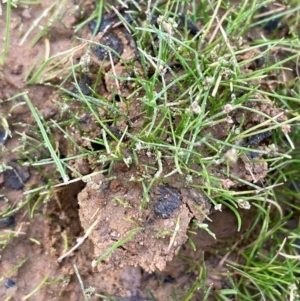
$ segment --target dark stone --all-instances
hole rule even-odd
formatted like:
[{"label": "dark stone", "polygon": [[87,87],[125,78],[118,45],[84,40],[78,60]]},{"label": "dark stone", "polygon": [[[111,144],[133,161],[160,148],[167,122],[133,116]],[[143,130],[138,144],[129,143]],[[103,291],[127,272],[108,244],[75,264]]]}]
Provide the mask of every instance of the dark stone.
[{"label": "dark stone", "polygon": [[156,215],[160,217],[165,218],[169,217],[181,204],[181,196],[180,192],[176,189],[164,184],[163,184],[159,186],[159,196],[154,204],[154,211]]},{"label": "dark stone", "polygon": [[257,58],[255,62],[256,63],[256,67],[259,68],[263,66],[265,62],[265,58],[266,57],[262,56],[258,58]]},{"label": "dark stone", "polygon": [[8,138],[8,135],[6,131],[4,130],[0,130],[0,144],[3,144],[3,146],[6,142]]},{"label": "dark stone", "polygon": [[[262,28],[266,30],[270,33],[275,30],[279,30],[283,28],[283,27],[281,24],[281,17],[274,18],[266,21],[267,22],[262,23]],[[270,11],[269,7],[265,6],[264,6],[260,8],[259,12],[261,13],[265,13]],[[261,18],[259,19],[261,20],[267,19],[271,16],[269,15],[267,16],[265,16]]]},{"label": "dark stone", "polygon": [[[86,95],[90,95],[90,91],[89,86],[91,85],[91,81],[89,77],[86,75],[84,75],[80,81],[78,83],[79,88],[82,93],[82,94]],[[74,93],[78,94],[79,92],[76,86],[72,91]]]},{"label": "dark stone", "polygon": [[188,19],[184,13],[179,13],[178,15],[180,20],[182,24],[180,25],[185,26],[186,23],[187,28],[191,34],[195,35],[200,31],[198,27],[189,19]]},{"label": "dark stone", "polygon": [[[246,147],[254,145],[257,145],[265,139],[271,136],[272,136],[272,131],[266,131],[268,132],[261,133],[250,137],[250,138],[246,144],[245,142],[245,145]],[[254,159],[259,156],[259,154],[258,152],[252,151],[247,154],[247,157],[251,159]]]},{"label": "dark stone", "polygon": [[[107,126],[108,130],[118,139],[120,139],[121,138],[123,134],[122,131],[117,128],[118,127],[112,126]],[[108,133],[108,137],[106,137],[110,140],[112,140],[112,138]]]},{"label": "dark stone", "polygon": [[[92,48],[94,53],[98,58],[100,60],[109,60],[109,51],[111,51],[111,55],[113,59],[113,60],[118,59],[119,59],[119,54],[120,56],[123,52],[124,48],[122,42],[117,35],[111,33],[106,35],[101,39],[101,45],[97,45]],[[105,47],[102,46],[107,46]]]},{"label": "dark stone", "polygon": [[7,217],[1,217],[0,220],[0,229],[11,228],[13,228],[14,227],[16,223],[15,224],[15,220],[14,216],[9,216]]},{"label": "dark stone", "polygon": [[245,146],[258,145],[260,142],[269,137],[272,135],[272,131],[268,131],[261,133],[250,137],[250,138],[246,144],[245,145]]},{"label": "dark stone", "polygon": [[103,31],[103,30],[111,24],[112,26],[115,22],[114,19],[110,18],[106,17],[108,16],[103,16],[102,20],[101,21],[99,26],[97,28],[97,20],[95,19],[91,21],[90,21],[88,25],[90,30],[92,34],[96,34]]},{"label": "dark stone", "polygon": [[11,279],[7,279],[4,284],[6,288],[12,288],[16,287],[16,283],[12,280]]},{"label": "dark stone", "polygon": [[274,18],[276,19],[272,19],[267,22],[263,25],[263,28],[268,31],[271,32],[277,29],[281,29],[280,23],[281,19],[282,18]]},{"label": "dark stone", "polygon": [[27,167],[23,166],[19,166],[16,162],[12,161],[7,165],[13,168],[12,169],[8,169],[3,172],[4,176],[4,186],[11,189],[18,190],[22,189],[24,187],[24,183],[29,179],[30,175],[29,170]]}]

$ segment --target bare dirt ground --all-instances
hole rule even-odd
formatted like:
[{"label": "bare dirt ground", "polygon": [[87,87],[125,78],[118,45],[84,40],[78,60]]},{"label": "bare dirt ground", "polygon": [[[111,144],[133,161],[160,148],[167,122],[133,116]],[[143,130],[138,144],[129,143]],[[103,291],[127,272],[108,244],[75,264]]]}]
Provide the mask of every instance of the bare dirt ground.
[{"label": "bare dirt ground", "polygon": [[[123,163],[113,165],[109,179],[102,175],[93,175],[88,183],[78,182],[55,189],[49,201],[39,205],[38,212],[32,219],[29,215],[27,206],[16,212],[13,220],[0,230],[12,232],[12,241],[1,251],[0,288],[0,299],[21,300],[44,280],[48,282],[28,300],[83,300],[82,289],[73,269],[76,264],[86,288],[95,288],[98,293],[118,296],[119,300],[147,300],[147,290],[151,291],[157,300],[170,300],[172,290],[185,291],[196,279],[195,271],[189,273],[190,263],[183,258],[189,257],[200,263],[205,260],[208,273],[208,280],[215,290],[229,286],[222,275],[227,272],[221,261],[226,251],[226,246],[242,241],[243,235],[256,215],[254,210],[240,212],[243,219],[242,230],[237,232],[237,219],[230,210],[216,211],[201,192],[185,186],[185,181],[177,176],[171,177],[168,183],[154,186],[150,195],[152,205],[141,213],[139,206],[143,191],[141,182],[126,180],[133,177],[138,178],[145,172],[141,166],[127,166]],[[49,86],[41,85],[26,85],[24,79],[30,71],[33,64],[41,62],[46,52],[46,42],[43,38],[32,48],[29,38],[20,46],[20,34],[28,29],[52,1],[44,1],[41,5],[13,9],[9,52],[6,64],[0,68],[0,99],[5,100],[25,90],[35,106],[46,120],[59,120],[63,113],[55,101],[63,101],[59,91]],[[19,149],[22,144],[22,133],[28,133],[35,122],[22,97],[1,104],[1,113],[6,117],[13,135],[5,144],[5,150],[1,154],[1,161],[13,168],[13,172],[6,172],[0,176],[1,193],[8,201],[0,201],[1,212],[9,205],[16,207],[24,200],[26,191],[44,184],[46,176],[54,172],[51,168],[45,169],[43,175],[34,167],[21,166],[27,155]],[[69,0],[62,23],[55,22],[49,31],[47,37],[50,43],[50,56],[70,48],[76,43],[73,27],[79,20],[79,9]],[[237,177],[257,183],[266,176],[268,169],[267,162],[249,163],[245,156],[232,167],[232,171]],[[109,62],[104,68],[103,80],[97,92],[108,98],[116,88],[121,96],[126,96],[135,88],[123,85],[116,87],[110,76]],[[137,59],[134,44],[124,27],[118,27],[113,31],[115,41],[121,41],[124,60]],[[216,240],[204,230],[197,230],[193,238],[198,251],[193,251],[187,240],[190,221],[195,218],[202,222],[205,217],[200,211],[208,215],[211,221],[207,221],[212,232],[216,234]],[[263,117],[258,117],[249,112],[237,111],[229,117],[238,125],[243,121],[245,129],[264,121]],[[119,240],[125,238],[129,231],[135,231],[133,239],[127,244],[117,249],[99,265],[93,268],[91,263]],[[86,125],[86,132],[92,139],[101,134],[101,129],[91,116],[81,115],[81,109],[75,104],[74,109]],[[138,132],[144,117],[141,113],[141,105],[137,99],[132,102],[132,110],[123,112],[131,119],[135,118],[132,133]],[[74,168],[83,175],[102,170],[87,159],[74,161]],[[210,172],[223,180],[223,186],[230,189],[239,187],[239,183],[225,177],[219,166],[212,166]],[[58,261],[59,257],[77,242],[89,229],[95,220],[97,221],[91,233],[81,246],[68,256]],[[218,139],[226,139],[228,123],[224,122],[208,129],[209,134]],[[175,241],[170,244],[170,236],[154,236],[160,229],[172,231],[178,220],[180,216],[180,229]],[[92,68],[98,69],[103,60],[101,50],[94,52],[93,62],[88,81],[96,80]],[[256,104],[256,108],[270,116],[275,116],[283,112],[270,105]],[[59,152],[65,156],[72,155],[61,134],[56,133]],[[145,164],[156,166],[156,156],[141,151],[140,158]],[[126,75],[127,70],[117,61],[114,73]],[[119,121],[116,131],[124,131],[127,125],[125,119]],[[3,284],[8,278],[16,282],[16,288],[8,288]],[[73,137],[77,143],[85,145],[81,137],[74,129]],[[4,36],[5,18],[0,18],[0,36]],[[85,1],[86,15],[94,9],[90,1]],[[258,144],[262,150],[266,147],[266,140],[248,142]],[[88,38],[88,29],[84,28],[78,35]],[[201,300],[202,292],[197,292],[193,300]],[[120,205],[113,199],[121,199],[127,206]],[[249,53],[247,57],[238,58],[243,61],[255,54]],[[23,261],[23,265],[14,271],[14,267]],[[171,166],[163,171],[167,173],[173,170]],[[65,244],[64,237],[68,237],[68,249]],[[39,149],[37,157],[45,150]],[[153,176],[156,170],[148,172]],[[94,296],[91,300],[102,299]],[[133,221],[128,223],[124,217]],[[250,69],[254,66],[244,66]]]}]

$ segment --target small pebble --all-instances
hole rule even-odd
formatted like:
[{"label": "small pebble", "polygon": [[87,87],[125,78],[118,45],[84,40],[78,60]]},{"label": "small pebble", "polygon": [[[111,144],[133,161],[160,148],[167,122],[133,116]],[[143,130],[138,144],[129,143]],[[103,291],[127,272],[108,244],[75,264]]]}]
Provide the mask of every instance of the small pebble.
[{"label": "small pebble", "polygon": [[[79,80],[78,85],[79,89],[81,90],[82,94],[86,95],[90,95],[90,91],[89,86],[91,85],[91,81],[89,77],[86,75],[85,75]],[[79,92],[77,88],[78,87],[74,87],[74,89],[72,91],[73,93],[78,94]]]},{"label": "small pebble", "polygon": [[186,21],[187,27],[187,28],[190,32],[191,34],[195,35],[200,31],[196,25],[189,19],[186,18],[185,14],[181,13],[178,14],[178,15],[180,19],[182,24],[184,25]]},{"label": "small pebble", "polygon": [[16,287],[16,283],[12,280],[11,279],[7,279],[4,284],[6,288],[12,288]]},{"label": "small pebble", "polygon": [[0,144],[3,144],[3,146],[6,142],[8,138],[7,132],[4,130],[0,130]]},{"label": "small pebble", "polygon": [[159,196],[157,200],[154,204],[154,213],[158,216],[164,218],[166,218],[170,216],[181,204],[181,195],[178,190],[167,185],[162,184],[159,188],[160,195]]},{"label": "small pebble", "polygon": [[263,25],[263,28],[268,31],[271,32],[275,30],[280,29],[280,24],[281,18],[274,18],[276,19],[272,19],[268,21],[268,22]]},{"label": "small pebble", "polygon": [[111,55],[114,60],[119,58],[119,54],[120,56],[123,52],[124,48],[122,42],[117,35],[111,33],[106,35],[101,39],[101,45],[107,46],[105,47],[98,45],[93,47],[93,51],[99,60],[110,60],[109,53],[110,50],[111,54]]},{"label": "small pebble", "polygon": [[13,168],[12,169],[8,169],[3,172],[4,176],[4,186],[11,189],[18,190],[22,189],[24,187],[24,183],[29,179],[30,175],[29,170],[27,167],[18,165],[15,161],[11,161],[8,165]]},{"label": "small pebble", "polygon": [[[2,202],[7,201],[7,199],[4,195],[0,195],[0,201],[4,201]],[[0,183],[1,185],[1,181]]]},{"label": "small pebble", "polygon": [[268,131],[255,135],[251,136],[248,141],[245,145],[246,146],[256,145],[258,144],[265,139],[271,136],[272,135],[272,131]]},{"label": "small pebble", "polygon": [[[266,30],[270,33],[275,30],[279,30],[282,28],[281,23],[281,17],[275,17],[271,19],[262,24],[262,28]],[[266,6],[262,6],[259,11],[261,14],[266,13],[270,11],[269,7]],[[266,16],[263,17],[259,19],[262,20],[270,18],[270,15]]]},{"label": "small pebble", "polygon": [[256,67],[259,68],[263,66],[265,62],[265,58],[266,57],[263,56],[259,57],[257,60],[256,58],[255,64],[256,62]]},{"label": "small pebble", "polygon": [[13,228],[15,225],[15,220],[14,216],[9,216],[7,217],[1,217],[0,220],[0,229],[11,228]]}]

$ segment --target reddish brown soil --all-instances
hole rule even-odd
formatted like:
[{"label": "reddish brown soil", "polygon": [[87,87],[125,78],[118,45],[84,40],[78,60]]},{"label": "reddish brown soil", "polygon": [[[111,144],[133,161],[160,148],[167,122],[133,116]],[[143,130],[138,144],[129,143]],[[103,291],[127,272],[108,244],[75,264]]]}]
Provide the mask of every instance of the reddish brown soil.
[{"label": "reddish brown soil", "polygon": [[[191,258],[200,263],[204,258],[208,272],[208,284],[218,289],[228,286],[224,278],[225,270],[221,260],[226,251],[226,247],[239,241],[256,214],[252,211],[241,211],[244,220],[241,231],[237,232],[236,218],[230,210],[214,211],[210,202],[201,192],[185,185],[185,181],[177,176],[169,176],[167,184],[154,184],[150,194],[150,205],[141,211],[140,206],[144,194],[141,182],[127,180],[141,176],[145,173],[141,166],[132,165],[128,167],[122,162],[113,166],[109,179],[102,175],[94,175],[85,183],[81,181],[54,189],[48,202],[40,203],[33,218],[29,214],[34,199],[15,213],[16,224],[13,229],[0,229],[2,233],[10,232],[12,239],[1,252],[0,287],[0,299],[21,300],[47,278],[47,283],[28,300],[84,300],[83,293],[76,275],[74,265],[78,269],[85,288],[94,287],[97,293],[123,297],[139,297],[129,300],[146,300],[148,290],[152,291],[157,300],[169,300],[173,288],[183,293],[196,279],[195,271],[189,272],[190,264],[185,258]],[[13,160],[26,161],[26,154],[18,150],[22,142],[22,133],[33,135],[30,131],[35,122],[22,97],[6,102],[10,97],[27,90],[28,95],[45,120],[59,120],[63,114],[56,101],[63,101],[56,89],[43,85],[25,85],[25,79],[34,63],[41,64],[45,51],[45,40],[41,39],[34,47],[29,46],[36,29],[20,47],[20,30],[23,34],[52,2],[44,0],[42,5],[33,6],[29,9],[21,7],[12,10],[12,23],[9,52],[6,64],[0,70],[0,85],[1,113],[8,121],[12,134],[1,154],[2,162],[8,164]],[[85,7],[85,15],[94,8],[89,0],[78,9],[69,0],[63,19],[63,24],[55,21],[47,35],[50,43],[50,56],[69,49],[76,43],[72,27],[78,20],[79,9]],[[17,208],[26,197],[26,191],[43,185],[48,175],[54,175],[53,182],[59,179],[52,166],[45,168],[43,174],[31,165],[29,178],[22,189],[15,190],[4,184],[9,178],[0,176],[1,192],[9,201],[0,203],[1,213],[9,206]],[[103,68],[103,79],[97,92],[108,98],[114,93],[127,97],[135,87],[116,84],[111,75],[127,76],[127,69],[121,64],[116,63],[114,71],[108,62]],[[265,178],[269,167],[265,161],[253,163],[245,156],[231,166],[231,173],[244,180],[257,183]],[[238,110],[227,115],[238,126],[243,118],[245,130],[266,120],[262,117],[243,110]],[[201,223],[209,213],[211,221],[205,221],[216,235],[216,241],[205,230],[197,230],[192,237],[197,250],[193,251],[187,241],[190,222],[195,218]],[[154,203],[161,198],[175,197],[178,192],[180,201],[178,206],[163,218],[155,213]],[[120,108],[130,118],[136,118],[132,134],[139,131],[144,116],[139,99],[134,99],[131,104],[133,109],[129,111],[120,104]],[[239,182],[226,177],[226,165],[211,166],[210,172],[221,181],[224,188],[232,189],[240,187]],[[101,135],[101,129],[92,117],[86,115],[76,103],[73,110],[86,121],[86,132],[91,133],[90,139]],[[96,167],[91,157],[73,161],[74,168],[84,176],[102,170]],[[136,60],[136,54],[124,28],[116,28],[116,34],[124,43],[124,60]],[[119,240],[124,239],[134,231],[132,239],[103,260],[97,267],[92,268],[92,261],[101,256]],[[208,128],[206,133],[217,139],[226,139],[230,122],[225,122]],[[77,151],[71,152],[62,134],[57,132],[55,136],[60,153],[66,156],[75,155]],[[248,104],[272,117],[282,112],[274,108],[272,103]],[[74,252],[59,261],[59,257],[67,252],[92,227],[91,233]],[[143,151],[139,153],[142,164],[156,166],[156,158]],[[85,147],[89,146],[75,130],[69,129],[75,141]],[[93,70],[103,63],[93,56],[89,77],[93,80]],[[17,288],[6,288],[4,283],[9,278],[16,282]],[[124,131],[126,127],[126,120],[120,119],[116,129]],[[4,36],[5,18],[0,18],[0,35]],[[73,59],[82,58],[86,45],[84,45]],[[201,300],[202,292],[197,292],[193,300]],[[245,60],[257,53],[250,53],[238,59]],[[163,170],[166,175],[173,169],[170,165]],[[35,153],[39,158],[45,150],[41,148]],[[27,260],[20,268],[14,269],[22,260]],[[261,142],[258,148],[265,149],[267,144]],[[80,34],[88,38],[85,28]],[[94,295],[90,300],[102,300]],[[205,152],[201,145],[197,151]],[[118,203],[117,199],[122,200],[126,205]],[[156,170],[148,172],[152,177]],[[223,249],[218,256],[217,248]],[[194,184],[203,184],[199,179]],[[1,38],[0,50],[4,44]],[[168,234],[162,235],[162,229]],[[139,69],[139,62],[134,65]],[[173,237],[174,229],[178,232]]]}]

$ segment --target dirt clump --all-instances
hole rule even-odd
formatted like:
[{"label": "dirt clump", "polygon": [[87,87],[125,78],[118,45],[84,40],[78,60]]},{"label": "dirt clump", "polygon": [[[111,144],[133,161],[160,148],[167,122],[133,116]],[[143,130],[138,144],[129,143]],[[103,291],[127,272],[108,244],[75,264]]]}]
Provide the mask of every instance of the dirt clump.
[{"label": "dirt clump", "polygon": [[[103,263],[98,266],[98,270],[120,268],[128,265],[135,266],[139,265],[146,271],[164,270],[167,261],[171,260],[178,249],[187,239],[186,234],[190,221],[194,216],[187,204],[194,201],[189,198],[188,190],[183,188],[178,190],[163,183],[151,186],[150,200],[145,203],[145,208],[141,208],[144,193],[142,183],[127,180],[136,172],[134,167],[128,168],[122,164],[116,164],[120,166],[109,175],[114,179],[108,180],[103,176],[91,177],[91,180],[78,196],[80,208],[79,212],[82,225],[86,232],[94,221],[98,219],[97,225],[89,236],[95,244],[95,258],[100,257],[115,245],[117,241],[121,241],[130,236],[130,240],[119,247],[111,254],[103,259]],[[204,214],[208,214],[210,210],[210,203],[204,196],[197,202],[203,213],[200,222],[204,220]],[[130,233],[135,233],[131,237]]]}]

